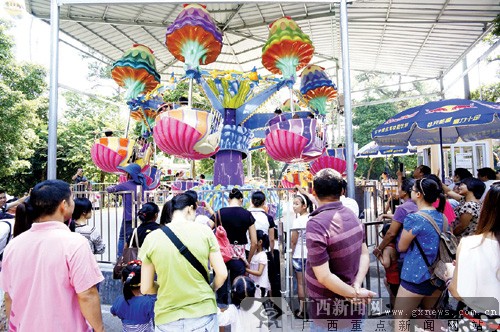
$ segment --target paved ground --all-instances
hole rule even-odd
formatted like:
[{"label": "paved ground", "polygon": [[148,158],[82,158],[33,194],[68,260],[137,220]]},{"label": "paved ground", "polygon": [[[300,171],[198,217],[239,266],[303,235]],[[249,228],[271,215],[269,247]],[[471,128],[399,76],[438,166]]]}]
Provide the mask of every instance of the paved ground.
[{"label": "paved ground", "polygon": [[[310,322],[298,320],[293,317],[291,308],[284,308],[285,312],[278,326],[275,325],[271,326],[271,331],[309,331],[310,326]],[[381,295],[383,302],[375,304],[381,309],[384,310],[385,306],[388,302],[388,294],[382,282],[379,289],[379,282],[377,276],[377,265],[372,255],[372,260],[370,264],[369,278],[370,282],[370,289]],[[388,316],[373,316],[373,318],[367,319],[364,322],[362,329],[357,331],[366,331],[389,332],[393,330],[390,326]],[[109,305],[102,305],[103,318],[107,332],[121,332],[121,321],[109,313],[110,307]],[[230,331],[230,328],[226,328],[225,332]]]}]

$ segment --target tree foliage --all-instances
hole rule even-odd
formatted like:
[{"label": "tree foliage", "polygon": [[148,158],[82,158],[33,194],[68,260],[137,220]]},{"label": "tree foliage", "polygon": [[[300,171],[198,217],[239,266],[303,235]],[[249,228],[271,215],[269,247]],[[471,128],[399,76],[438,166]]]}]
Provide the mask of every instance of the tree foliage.
[{"label": "tree foliage", "polygon": [[484,85],[480,87],[481,88],[476,90],[472,92],[471,93],[471,99],[476,100],[481,100],[493,102],[497,102],[500,98],[500,82],[496,83],[494,83],[490,85]]},{"label": "tree foliage", "polygon": [[[418,82],[404,83],[401,75],[385,75],[377,73],[369,72],[358,75],[357,80],[359,86],[366,89],[362,102],[369,102],[382,99],[391,99],[410,96],[417,96],[426,94],[433,88],[422,82]],[[412,99],[375,105],[357,107],[353,111],[353,138],[360,148],[371,141],[371,133],[378,126],[396,114],[406,109],[429,101],[429,98],[416,98]],[[381,172],[386,171],[395,175],[399,161],[403,161],[408,169],[416,164],[416,157],[406,157],[399,159],[390,157],[386,160],[385,158],[369,159],[357,159],[358,167],[355,174],[359,177],[377,178]],[[392,86],[387,86],[387,82],[397,82]]]},{"label": "tree foliage", "polygon": [[77,168],[83,168],[86,174],[87,178],[94,182],[102,182],[115,181],[116,177],[110,174],[104,173],[97,169],[91,160],[90,151],[97,134],[105,127],[123,131],[124,124],[117,115],[119,114],[119,110],[116,105],[91,97],[85,97],[73,92],[65,92],[64,96],[67,105],[67,109],[62,120],[58,124],[57,167],[57,172],[58,178],[71,182],[71,178],[75,173]]},{"label": "tree foliage", "polygon": [[44,131],[44,121],[47,117],[48,103],[46,94],[47,88],[45,81],[46,72],[41,66],[25,63],[19,63],[15,61],[13,50],[14,44],[8,33],[9,26],[5,21],[0,21],[0,119],[0,155],[2,155],[2,163],[0,163],[0,185],[16,195],[25,191],[34,183],[27,183],[23,175],[31,173],[30,169],[33,165],[33,158],[40,145],[46,145],[46,142],[40,142],[39,134]]}]

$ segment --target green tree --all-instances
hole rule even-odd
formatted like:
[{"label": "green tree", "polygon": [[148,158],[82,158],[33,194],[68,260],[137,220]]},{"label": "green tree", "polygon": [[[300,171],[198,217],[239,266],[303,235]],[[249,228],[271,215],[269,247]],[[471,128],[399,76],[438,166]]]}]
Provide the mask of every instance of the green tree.
[{"label": "green tree", "polygon": [[64,117],[59,123],[58,129],[57,164],[57,168],[58,178],[68,181],[70,181],[77,168],[83,168],[87,176],[91,181],[98,182],[112,182],[116,181],[116,176],[101,171],[94,165],[90,155],[90,151],[92,147],[97,134],[105,127],[123,131],[124,127],[124,122],[117,115],[120,109],[113,103],[109,103],[102,100],[90,97],[85,97],[73,92],[65,92],[64,96],[67,106]]},{"label": "green tree", "polygon": [[[418,98],[419,94],[420,95],[427,94],[433,87],[423,82],[418,82],[404,83],[401,75],[386,75],[369,72],[357,76],[357,88],[366,89],[362,102],[369,102],[384,99],[393,99],[403,97],[415,96],[416,98],[412,99],[388,103],[358,107],[353,110],[353,129],[354,142],[358,143],[360,148],[371,141],[371,133],[375,128],[396,114],[408,108],[422,104],[430,100],[427,98]],[[407,169],[416,164],[415,157],[406,157],[399,159],[388,158],[386,161],[384,158],[368,159],[357,159],[358,167],[355,174],[360,177],[377,178],[382,171],[387,171],[394,176],[397,170],[397,164],[400,160],[405,163]],[[397,82],[392,86],[386,86],[388,82]]]},{"label": "green tree", "polygon": [[496,83],[494,83],[489,85],[485,85],[481,86],[481,88],[471,92],[471,99],[476,100],[481,100],[493,102],[497,102],[500,98],[500,82]]},{"label": "green tree", "polygon": [[34,173],[30,170],[33,165],[32,160],[40,146],[40,139],[38,134],[43,131],[44,121],[47,117],[48,103],[46,95],[47,86],[45,82],[46,72],[41,66],[25,63],[16,63],[13,52],[14,42],[8,34],[9,24],[0,20],[0,119],[0,153],[2,157],[2,163],[0,163],[0,186],[17,195],[21,194],[41,179],[26,175]]}]

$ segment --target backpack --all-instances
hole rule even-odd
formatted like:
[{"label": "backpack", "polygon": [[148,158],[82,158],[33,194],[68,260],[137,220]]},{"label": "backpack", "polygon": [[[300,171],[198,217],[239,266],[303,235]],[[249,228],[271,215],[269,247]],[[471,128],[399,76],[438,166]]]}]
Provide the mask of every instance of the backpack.
[{"label": "backpack", "polygon": [[451,277],[447,275],[447,270],[446,263],[452,263],[456,256],[456,252],[458,244],[458,241],[454,234],[448,229],[448,224],[447,219],[443,214],[443,230],[440,230],[435,221],[429,216],[421,212],[416,213],[429,221],[439,235],[439,240],[438,253],[436,259],[431,266],[418,240],[415,237],[415,242],[424,260],[431,275],[430,281],[432,285],[442,290],[443,290],[447,287],[446,282]]}]

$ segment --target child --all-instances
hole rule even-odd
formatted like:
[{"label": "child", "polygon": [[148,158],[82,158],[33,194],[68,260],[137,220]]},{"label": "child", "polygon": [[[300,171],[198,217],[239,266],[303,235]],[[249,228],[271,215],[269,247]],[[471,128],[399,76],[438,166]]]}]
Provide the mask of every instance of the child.
[{"label": "child", "polygon": [[231,325],[231,331],[251,332],[256,331],[268,331],[267,327],[255,313],[259,312],[264,309],[261,306],[261,302],[253,300],[256,291],[256,287],[253,281],[249,277],[239,276],[234,281],[232,287],[231,296],[232,302],[225,311],[218,310],[217,318],[219,326],[224,326]]},{"label": "child", "polygon": [[304,274],[307,255],[306,238],[306,225],[309,217],[309,213],[312,212],[312,203],[308,197],[299,193],[293,197],[293,211],[299,216],[292,222],[291,238],[292,260],[292,265],[296,275],[297,281],[297,293],[299,300],[300,308],[294,311],[294,316],[299,319],[305,319],[305,293],[304,286],[305,284],[303,276]]},{"label": "child", "polygon": [[270,284],[268,274],[268,260],[267,256],[265,252],[269,247],[269,237],[261,230],[257,230],[257,252],[252,258],[250,263],[250,267],[246,269],[246,271],[254,282],[257,288],[260,288],[260,291],[257,291],[256,296],[257,298],[266,297],[270,288]]},{"label": "child", "polygon": [[87,224],[87,220],[92,217],[92,204],[90,200],[86,198],[74,198],[74,209],[72,217],[75,225],[75,232],[80,234],[87,238],[93,254],[103,254],[106,248],[106,246],[101,237],[100,233],[96,228],[91,226]]},{"label": "child", "polygon": [[148,295],[142,295],[140,291],[141,269],[142,262],[138,260],[129,262],[122,272],[123,292],[114,302],[110,310],[111,314],[120,318],[123,325],[123,332],[134,331],[152,332],[155,331],[154,322],[154,304],[156,300],[156,296]]},{"label": "child", "polygon": [[[396,238],[384,248],[382,254],[378,258],[385,269],[386,275],[386,286],[389,292],[391,301],[391,306],[394,307],[395,300],[398,290],[400,282],[399,278],[398,263],[397,265],[398,258],[398,254],[396,250]],[[385,224],[382,229],[381,234],[383,238],[388,230],[391,224]]]}]

